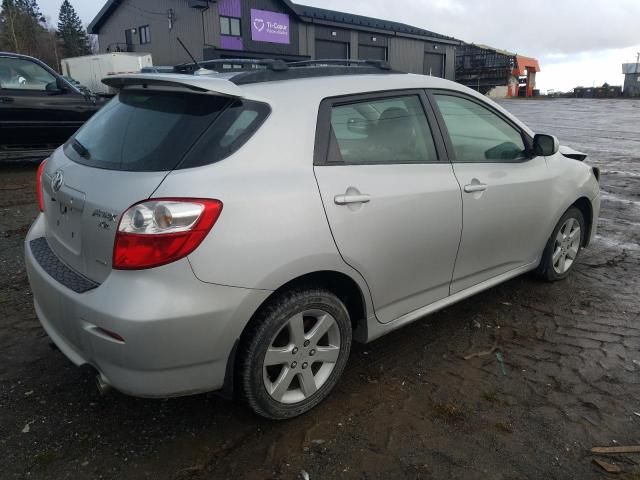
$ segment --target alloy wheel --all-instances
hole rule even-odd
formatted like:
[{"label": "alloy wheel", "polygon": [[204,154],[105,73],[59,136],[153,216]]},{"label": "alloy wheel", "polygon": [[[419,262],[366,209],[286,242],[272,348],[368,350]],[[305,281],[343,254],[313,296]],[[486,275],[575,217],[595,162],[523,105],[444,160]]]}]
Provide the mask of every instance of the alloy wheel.
[{"label": "alloy wheel", "polygon": [[263,379],[266,390],[273,399],[284,404],[292,404],[304,401],[318,391],[327,382],[337,363],[340,353],[340,332],[338,324],[333,316],[321,310],[312,309],[303,311],[291,317],[271,341],[263,362]]},{"label": "alloy wheel", "polygon": [[567,272],[573,264],[580,250],[581,236],[581,229],[579,221],[574,218],[569,218],[562,226],[558,232],[555,240],[552,259],[553,268],[556,273],[561,275]]}]

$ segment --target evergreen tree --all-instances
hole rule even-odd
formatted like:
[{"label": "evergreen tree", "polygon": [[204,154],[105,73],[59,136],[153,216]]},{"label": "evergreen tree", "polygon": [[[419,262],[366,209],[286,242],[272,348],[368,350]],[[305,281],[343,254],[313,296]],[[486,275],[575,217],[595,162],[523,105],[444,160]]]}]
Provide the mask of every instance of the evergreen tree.
[{"label": "evergreen tree", "polygon": [[16,5],[23,11],[32,17],[36,22],[41,23],[45,21],[45,20],[40,10],[37,0],[15,0]]},{"label": "evergreen tree", "polygon": [[0,15],[0,49],[6,50],[29,55],[35,55],[38,51],[38,40],[46,30],[42,24],[44,20],[41,14],[36,0],[2,0]]},{"label": "evergreen tree", "polygon": [[[74,8],[68,0],[64,0],[60,9],[58,27],[58,34],[62,42],[62,46],[65,57],[73,57],[90,54],[89,39],[80,19]],[[34,3],[37,0],[21,0]]]}]

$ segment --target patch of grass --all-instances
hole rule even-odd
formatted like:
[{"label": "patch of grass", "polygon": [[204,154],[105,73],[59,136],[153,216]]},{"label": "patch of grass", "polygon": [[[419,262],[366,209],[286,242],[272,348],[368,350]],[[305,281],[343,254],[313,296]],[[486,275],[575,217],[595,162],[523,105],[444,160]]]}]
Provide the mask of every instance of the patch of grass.
[{"label": "patch of grass", "polygon": [[499,403],[500,401],[498,393],[495,389],[491,391],[486,391],[482,393],[482,398],[486,401],[492,403]]},{"label": "patch of grass", "polygon": [[512,426],[508,423],[504,422],[496,422],[495,426],[497,430],[503,433],[512,434],[513,430]]},{"label": "patch of grass", "polygon": [[437,403],[433,405],[434,415],[439,418],[445,421],[461,421],[465,419],[467,415],[462,405],[458,404],[450,403]]}]

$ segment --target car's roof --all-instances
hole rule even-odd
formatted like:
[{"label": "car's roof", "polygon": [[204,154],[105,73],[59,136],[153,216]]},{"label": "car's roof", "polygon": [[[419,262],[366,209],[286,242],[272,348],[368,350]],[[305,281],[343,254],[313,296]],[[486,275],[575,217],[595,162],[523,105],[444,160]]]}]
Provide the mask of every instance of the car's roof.
[{"label": "car's roof", "polygon": [[457,90],[461,85],[441,78],[412,74],[369,74],[367,75],[349,75],[329,77],[316,77],[300,79],[276,81],[254,84],[241,85],[242,89],[248,94],[263,95],[292,95],[299,90],[301,94],[311,97],[319,97],[324,98],[344,95],[391,90],[420,89],[452,89]]},{"label": "car's roof", "polygon": [[286,78],[239,85],[233,82],[234,78],[243,73],[219,73],[211,72],[199,75],[194,75],[167,73],[131,74],[112,76],[104,79],[103,82],[115,88],[120,88],[131,85],[181,86],[203,93],[219,94],[282,105],[290,105],[317,104],[326,98],[368,93],[398,90],[427,89],[439,89],[464,93],[491,105],[513,120],[532,136],[532,131],[515,117],[493,101],[473,90],[459,83],[437,77],[404,73],[386,73],[352,74],[333,76],[314,76],[307,78]]},{"label": "car's roof", "polygon": [[328,76],[312,76],[305,78],[282,78],[274,77],[269,81],[251,82],[238,84],[234,80],[244,73],[226,73],[209,72],[198,75],[163,73],[124,74],[107,77],[102,82],[117,89],[129,85],[167,85],[182,86],[194,90],[247,98],[257,96],[264,98],[266,93],[275,94],[279,91],[286,92],[300,87],[305,89],[309,95],[330,96],[344,94],[363,93],[369,91],[393,90],[417,88],[439,88],[461,90],[467,88],[454,82],[436,77],[402,73],[370,73],[365,75],[351,74]]},{"label": "car's roof", "polygon": [[4,52],[0,51],[0,57],[6,57],[24,59],[40,61],[37,58],[25,55],[19,54],[12,52]]}]

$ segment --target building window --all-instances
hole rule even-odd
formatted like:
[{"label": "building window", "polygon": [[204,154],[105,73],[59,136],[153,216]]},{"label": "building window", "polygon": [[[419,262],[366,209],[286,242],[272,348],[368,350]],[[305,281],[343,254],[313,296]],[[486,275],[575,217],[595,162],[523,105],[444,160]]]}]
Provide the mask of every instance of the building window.
[{"label": "building window", "polygon": [[220,21],[221,35],[232,36],[241,36],[241,29],[240,18],[220,16]]},{"label": "building window", "polygon": [[150,25],[145,25],[147,26],[143,26],[139,27],[139,34],[140,44],[143,44],[142,45],[151,43],[150,30]]}]

